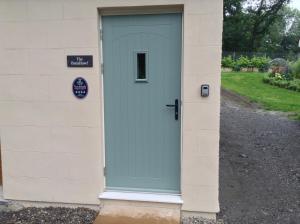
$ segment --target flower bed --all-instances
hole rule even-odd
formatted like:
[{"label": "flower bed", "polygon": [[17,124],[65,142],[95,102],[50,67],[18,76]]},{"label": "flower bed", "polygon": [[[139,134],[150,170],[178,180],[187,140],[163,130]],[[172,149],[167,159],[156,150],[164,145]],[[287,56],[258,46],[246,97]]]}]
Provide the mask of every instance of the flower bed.
[{"label": "flower bed", "polygon": [[266,83],[283,88],[285,88],[291,90],[300,92],[300,79],[296,79],[288,80],[283,77],[284,76],[279,73],[275,73],[274,77],[272,74],[268,74],[263,78],[263,82]]},{"label": "flower bed", "polygon": [[266,83],[283,88],[284,88],[295,91],[300,92],[300,81],[299,77],[300,71],[300,59],[296,62],[292,63],[289,64],[288,62],[283,59],[277,58],[279,59],[275,59],[270,62],[270,66],[271,72],[263,78],[263,82]]}]

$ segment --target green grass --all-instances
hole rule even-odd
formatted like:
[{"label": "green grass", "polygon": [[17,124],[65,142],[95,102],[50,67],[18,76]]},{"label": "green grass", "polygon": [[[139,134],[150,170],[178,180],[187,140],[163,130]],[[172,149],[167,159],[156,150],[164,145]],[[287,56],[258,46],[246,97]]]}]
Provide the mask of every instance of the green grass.
[{"label": "green grass", "polygon": [[252,101],[258,103],[268,110],[287,112],[291,113],[291,116],[299,120],[300,120],[300,93],[293,91],[266,84],[262,81],[264,74],[260,73],[228,72],[222,74],[222,87],[226,89],[230,90],[239,94],[246,97]]}]

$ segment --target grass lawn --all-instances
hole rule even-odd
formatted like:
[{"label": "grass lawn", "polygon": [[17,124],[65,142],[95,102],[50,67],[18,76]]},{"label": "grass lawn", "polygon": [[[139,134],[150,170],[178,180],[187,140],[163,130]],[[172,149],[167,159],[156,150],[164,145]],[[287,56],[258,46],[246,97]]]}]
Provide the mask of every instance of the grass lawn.
[{"label": "grass lawn", "polygon": [[293,91],[266,84],[261,81],[264,75],[263,73],[227,72],[224,73],[222,73],[222,87],[247,97],[252,101],[261,104],[265,109],[270,110],[287,112],[291,113],[291,116],[299,120],[300,120],[300,92]]}]

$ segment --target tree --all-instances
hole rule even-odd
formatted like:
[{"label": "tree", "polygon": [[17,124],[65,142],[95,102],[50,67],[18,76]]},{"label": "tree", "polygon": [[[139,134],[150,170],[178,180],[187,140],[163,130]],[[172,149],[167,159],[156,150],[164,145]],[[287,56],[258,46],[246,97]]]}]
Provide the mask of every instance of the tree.
[{"label": "tree", "polygon": [[281,43],[281,45],[284,51],[288,53],[288,56],[296,55],[300,52],[299,49],[298,42],[299,44],[300,34],[300,11],[295,9],[295,10],[292,11],[293,15],[291,22],[290,28],[285,33],[284,37]]},{"label": "tree", "polygon": [[252,0],[250,5],[248,3],[247,11],[249,15],[249,17],[252,21],[250,32],[249,44],[249,48],[255,50],[260,46],[261,41],[264,36],[268,33],[271,26],[276,20],[279,16],[279,12],[286,4],[290,2],[290,0]]},{"label": "tree", "polygon": [[271,52],[277,57],[284,57],[290,59],[294,59],[298,52],[299,52],[298,43],[300,36],[300,11],[296,9],[292,9],[289,7],[283,7],[279,12],[279,16],[270,28],[268,33],[264,36],[261,42],[260,47],[257,51],[267,52]]},{"label": "tree", "polygon": [[223,43],[223,51],[256,51],[261,48],[262,44],[264,44],[263,39],[270,33],[270,29],[277,20],[281,18],[282,15],[279,14],[280,10],[289,3],[290,0],[224,0],[224,20]]},{"label": "tree", "polygon": [[247,29],[244,23],[246,22],[245,17],[245,15],[243,11],[243,5],[246,0],[225,0],[224,3],[224,7],[223,14],[224,18],[223,41],[223,50],[226,51],[239,51],[243,50],[244,47],[246,42],[245,37],[245,29]]}]

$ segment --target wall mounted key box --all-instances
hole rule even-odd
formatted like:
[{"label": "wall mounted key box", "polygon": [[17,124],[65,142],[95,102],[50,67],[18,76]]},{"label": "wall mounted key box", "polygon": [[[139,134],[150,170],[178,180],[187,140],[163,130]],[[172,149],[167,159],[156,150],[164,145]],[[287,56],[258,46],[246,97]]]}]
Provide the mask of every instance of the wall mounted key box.
[{"label": "wall mounted key box", "polygon": [[[101,214],[107,214],[107,218],[115,219],[119,214],[132,217],[161,217],[160,223],[179,223],[180,216],[201,216],[214,219],[219,210],[218,189],[220,92],[223,0],[75,0],[55,0],[23,1],[1,0],[0,5],[6,11],[0,15],[0,25],[5,35],[0,35],[0,130],[4,199],[37,203],[53,203],[102,206]],[[173,218],[171,222],[161,221]],[[140,219],[138,223],[147,223]],[[117,221],[108,223],[123,223]]]},{"label": "wall mounted key box", "polygon": [[208,97],[209,95],[209,85],[208,84],[205,84],[201,85],[201,96],[204,97]]}]

